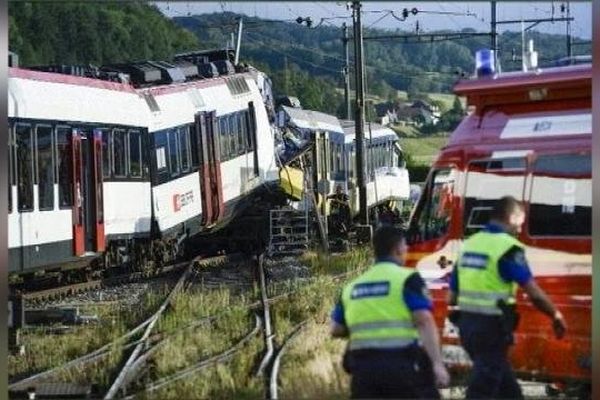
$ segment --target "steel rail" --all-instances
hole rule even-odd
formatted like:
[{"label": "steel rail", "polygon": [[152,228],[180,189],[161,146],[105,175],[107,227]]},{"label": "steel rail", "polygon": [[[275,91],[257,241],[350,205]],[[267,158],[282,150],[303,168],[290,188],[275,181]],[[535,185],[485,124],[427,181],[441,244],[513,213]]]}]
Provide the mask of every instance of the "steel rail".
[{"label": "steel rail", "polygon": [[156,312],[150,317],[150,321],[146,327],[140,342],[136,346],[115,380],[104,397],[107,400],[115,398],[121,388],[127,385],[131,366],[137,358],[146,344],[152,330],[162,314],[170,304],[176,294],[182,289],[190,274],[195,264],[193,261],[184,272],[175,286]]},{"label": "steel rail", "polygon": [[[181,370],[169,376],[160,379],[145,387],[144,392],[151,392],[159,389],[178,380],[183,379],[209,366],[222,363],[229,360],[234,355],[244,346],[249,342],[249,340],[259,332],[262,325],[261,320],[255,313],[255,325],[254,329],[238,342],[234,345],[225,351],[207,359],[201,361],[191,366]],[[133,399],[141,393],[137,393],[124,398],[125,399]]]},{"label": "steel rail", "polygon": [[270,376],[269,391],[269,400],[278,400],[278,387],[277,382],[280,364],[281,357],[285,352],[288,346],[299,334],[306,325],[309,320],[304,320],[304,321],[295,326],[291,333],[287,338],[277,353],[273,363]]}]

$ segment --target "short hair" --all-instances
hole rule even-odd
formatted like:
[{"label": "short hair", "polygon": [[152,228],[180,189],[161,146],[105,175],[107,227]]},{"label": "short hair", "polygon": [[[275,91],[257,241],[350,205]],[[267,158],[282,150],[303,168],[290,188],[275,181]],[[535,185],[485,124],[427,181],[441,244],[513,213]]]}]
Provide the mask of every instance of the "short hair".
[{"label": "short hair", "polygon": [[490,216],[490,220],[505,221],[511,213],[517,208],[523,208],[522,203],[512,196],[504,196],[496,202],[491,212]]},{"label": "short hair", "polygon": [[405,238],[404,232],[400,229],[396,228],[392,226],[382,226],[376,230],[373,236],[373,245],[376,258],[380,258],[385,257],[391,255],[392,251],[398,244],[402,242]]}]

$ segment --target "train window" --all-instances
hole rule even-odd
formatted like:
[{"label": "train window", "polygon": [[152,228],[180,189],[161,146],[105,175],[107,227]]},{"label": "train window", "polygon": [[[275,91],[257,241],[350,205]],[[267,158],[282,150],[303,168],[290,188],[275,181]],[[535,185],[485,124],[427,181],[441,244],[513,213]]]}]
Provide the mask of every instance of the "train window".
[{"label": "train window", "polygon": [[[96,194],[96,214],[98,222],[102,223],[104,221],[103,216],[103,189],[101,184],[100,187],[95,190]],[[99,158],[96,158],[96,178],[99,183],[101,181],[102,175],[103,160]],[[102,150],[102,143],[98,143],[94,141],[95,150],[98,155]]]},{"label": "train window", "polygon": [[36,125],[36,150],[37,172],[38,194],[38,202],[39,210],[52,210],[54,207],[54,169],[52,153],[53,148],[52,133],[52,127],[45,125]]},{"label": "train window", "polygon": [[12,205],[12,189],[14,182],[13,159],[13,133],[12,126],[9,125],[8,133],[9,135],[8,143],[9,165],[8,194],[8,207],[9,213],[12,213],[13,208]]},{"label": "train window", "polygon": [[238,155],[237,136],[237,122],[235,118],[235,114],[231,114],[227,117],[228,119],[229,132],[228,130],[229,138],[229,142],[230,158],[234,158]]},{"label": "train window", "polygon": [[18,191],[18,211],[29,211],[33,210],[33,149],[33,139],[31,126],[27,124],[16,124],[16,128],[15,132],[16,138],[16,158],[18,182],[17,193]]},{"label": "train window", "polygon": [[238,114],[237,112],[238,126],[238,137],[241,148],[241,154],[244,154],[248,152],[248,148],[247,135],[246,129],[245,116],[244,112],[239,112]]},{"label": "train window", "polygon": [[169,159],[169,167],[171,175],[172,176],[179,174],[180,169],[178,153],[177,136],[177,130],[172,129],[168,131],[168,137]]},{"label": "train window", "polygon": [[253,129],[252,129],[250,117],[249,110],[245,110],[243,116],[244,114],[244,120],[246,135],[246,142],[248,146],[248,151],[252,151],[254,150]]},{"label": "train window", "polygon": [[592,194],[591,171],[591,154],[560,154],[539,156],[533,164],[533,177],[529,207],[529,233],[533,236],[591,236],[591,210]]},{"label": "train window", "polygon": [[132,177],[142,177],[142,156],[141,135],[139,131],[135,130],[129,130],[129,175]]},{"label": "train window", "polygon": [[349,148],[348,157],[348,161],[350,177],[354,179],[356,179],[355,174],[355,167],[356,163],[355,152],[353,148]]},{"label": "train window", "polygon": [[511,158],[485,160],[470,162],[468,169],[463,218],[463,231],[465,236],[471,235],[479,230],[488,222],[490,213],[496,201],[506,195],[516,196],[517,200],[522,200],[526,163],[526,159],[522,157],[513,157]]},{"label": "train window", "polygon": [[189,136],[187,127],[179,127],[177,130],[178,134],[180,154],[181,166],[181,171],[188,171],[190,166],[189,163]]},{"label": "train window", "polygon": [[110,160],[111,156],[110,148],[111,150],[110,139],[111,137],[109,129],[104,128],[100,129],[102,137],[102,166],[103,174],[104,178],[110,178],[112,173],[111,168],[111,164]]},{"label": "train window", "polygon": [[71,128],[67,127],[56,127],[56,159],[57,169],[56,167],[59,187],[59,207],[72,207],[73,203],[72,186],[72,160],[70,140],[71,134]]},{"label": "train window", "polygon": [[[190,128],[189,124],[186,128],[189,133],[190,141],[191,164],[192,169],[198,168],[199,164],[199,144],[197,138],[197,134],[194,128]],[[217,128],[218,130],[218,125]]]},{"label": "train window", "polygon": [[169,178],[169,172],[167,164],[168,155],[167,138],[167,131],[161,131],[154,134],[154,151],[156,156],[155,160],[156,164],[156,173],[154,176],[154,184],[158,184],[167,181]]},{"label": "train window", "polygon": [[219,117],[219,123],[220,145],[221,161],[225,161],[229,160],[229,149],[228,126],[228,121],[227,117]]},{"label": "train window", "polygon": [[113,166],[113,170],[115,177],[126,177],[127,172],[126,167],[126,156],[127,151],[126,142],[126,134],[125,130],[121,129],[113,129],[112,134],[112,150]]}]

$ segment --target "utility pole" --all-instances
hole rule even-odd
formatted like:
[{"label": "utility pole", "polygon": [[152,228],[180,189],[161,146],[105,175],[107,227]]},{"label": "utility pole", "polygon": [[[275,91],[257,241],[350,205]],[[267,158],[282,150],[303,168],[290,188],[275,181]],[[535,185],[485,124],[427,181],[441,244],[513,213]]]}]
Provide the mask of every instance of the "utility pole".
[{"label": "utility pole", "polygon": [[284,56],[284,73],[285,81],[284,79],[285,84],[284,86],[286,95],[289,95],[288,80],[288,71],[287,56]]},{"label": "utility pole", "polygon": [[567,20],[566,25],[567,45],[567,55],[569,59],[573,56],[572,49],[571,29],[570,24],[570,3],[568,0],[566,4]]},{"label": "utility pole", "polygon": [[359,194],[359,222],[363,225],[368,225],[367,196],[365,182],[364,159],[364,121],[365,117],[364,108],[364,96],[365,88],[363,64],[363,35],[361,21],[361,3],[357,0],[352,1],[354,37],[355,57],[355,69],[356,83],[355,88],[356,92],[355,123],[356,168],[357,174],[357,186]]},{"label": "utility pole", "polygon": [[234,64],[238,66],[241,41],[243,25],[243,19],[241,16],[239,19],[238,33],[236,49],[235,56],[235,60]]},{"label": "utility pole", "polygon": [[348,44],[349,40],[348,35],[348,28],[345,22],[342,24],[343,32],[343,37],[342,39],[344,48],[345,58],[345,66],[343,71],[344,79],[344,92],[346,108],[346,114],[345,116],[347,120],[351,119],[350,91],[350,80],[349,73],[350,75],[349,58],[349,51]]},{"label": "utility pole", "polygon": [[497,32],[497,5],[495,0],[491,0],[491,47],[494,52],[494,70],[497,71],[499,57],[498,53]]}]

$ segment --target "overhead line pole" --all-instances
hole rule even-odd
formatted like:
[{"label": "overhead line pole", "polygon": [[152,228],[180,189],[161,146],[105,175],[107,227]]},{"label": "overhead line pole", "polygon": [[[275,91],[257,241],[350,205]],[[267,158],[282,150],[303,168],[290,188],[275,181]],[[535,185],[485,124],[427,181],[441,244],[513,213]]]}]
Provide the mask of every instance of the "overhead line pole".
[{"label": "overhead line pole", "polygon": [[241,17],[240,16],[239,21],[238,32],[236,49],[235,56],[235,60],[234,64],[238,66],[239,60],[239,56],[241,44],[242,31],[243,27],[243,18]]},{"label": "overhead line pole", "polygon": [[497,32],[497,6],[496,1],[491,1],[491,47],[494,52],[494,70],[498,72],[498,63],[499,57],[498,53]]},{"label": "overhead line pole", "polygon": [[344,48],[345,58],[345,65],[343,73],[344,77],[344,92],[346,108],[346,119],[349,120],[351,119],[350,91],[350,74],[349,51],[348,44],[349,40],[348,35],[348,28],[345,22],[342,24],[343,32],[343,37],[342,39]]},{"label": "overhead line pole", "polygon": [[566,31],[567,37],[567,55],[570,59],[573,55],[572,50],[571,27],[570,24],[570,3],[571,2],[567,1],[566,9],[567,13]]},{"label": "overhead line pole", "polygon": [[359,194],[359,221],[363,226],[368,224],[367,198],[365,181],[364,160],[364,96],[365,86],[363,64],[363,38],[361,20],[361,5],[360,1],[354,0],[352,3],[354,35],[355,59],[355,72],[356,80],[355,91],[356,89],[355,126],[356,166],[357,176],[357,186]]}]

